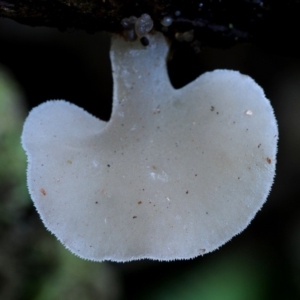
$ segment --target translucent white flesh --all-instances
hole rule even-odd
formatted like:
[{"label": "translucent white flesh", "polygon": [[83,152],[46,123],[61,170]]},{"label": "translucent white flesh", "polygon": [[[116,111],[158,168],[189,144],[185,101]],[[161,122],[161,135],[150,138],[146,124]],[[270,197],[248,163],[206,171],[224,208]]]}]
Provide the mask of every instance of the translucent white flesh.
[{"label": "translucent white flesh", "polygon": [[146,258],[160,260],[189,259],[217,249],[246,227],[266,200],[272,184],[275,172],[278,133],[273,111],[261,88],[250,78],[234,71],[218,70],[203,75],[187,86],[179,90],[174,90],[168,78],[165,59],[168,47],[163,37],[158,34],[150,38],[150,45],[146,48],[138,43],[127,43],[120,39],[114,39],[111,51],[114,85],[113,113],[110,121],[106,123],[95,118],[80,108],[65,101],[49,101],[32,110],[24,125],[22,144],[28,156],[28,186],[33,201],[46,227],[73,253],[83,258],[98,261],[108,260],[125,261]]}]

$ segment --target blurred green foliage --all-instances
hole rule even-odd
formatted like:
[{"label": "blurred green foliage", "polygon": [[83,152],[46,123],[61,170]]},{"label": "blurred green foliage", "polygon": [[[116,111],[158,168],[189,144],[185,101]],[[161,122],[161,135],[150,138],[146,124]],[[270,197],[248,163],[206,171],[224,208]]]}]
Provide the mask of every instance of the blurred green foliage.
[{"label": "blurred green foliage", "polygon": [[74,256],[61,246],[42,226],[37,214],[33,209],[26,186],[26,158],[20,142],[20,138],[25,115],[23,97],[19,87],[4,69],[0,67],[0,213],[0,300],[28,299],[32,300],[95,299],[118,299],[119,289],[115,274],[108,264],[102,264],[85,261]]},{"label": "blurred green foliage", "polygon": [[26,169],[26,159],[25,154],[20,144],[20,134],[22,130],[24,114],[23,98],[17,85],[7,74],[4,70],[0,68],[0,154],[0,180],[1,202],[1,209],[0,222],[8,223],[13,222],[16,215],[16,210],[20,209],[29,204],[29,199],[26,187],[24,169]]},{"label": "blurred green foliage", "polygon": [[170,282],[160,287],[161,288],[146,298],[148,300],[238,300],[257,300],[266,299],[267,294],[269,287],[267,278],[268,272],[260,262],[259,260],[253,262],[253,253],[238,251],[220,257],[206,264],[195,263],[195,266],[188,272],[180,275]]}]

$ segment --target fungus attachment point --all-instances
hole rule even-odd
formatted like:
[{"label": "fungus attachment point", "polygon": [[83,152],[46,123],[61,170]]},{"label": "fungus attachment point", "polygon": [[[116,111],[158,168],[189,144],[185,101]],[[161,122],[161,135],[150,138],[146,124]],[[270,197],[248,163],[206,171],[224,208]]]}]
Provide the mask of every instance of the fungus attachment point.
[{"label": "fungus attachment point", "polygon": [[277,126],[272,109],[261,88],[250,78],[234,71],[218,70],[203,75],[182,89],[174,90],[168,79],[165,59],[168,48],[162,35],[149,36],[150,43],[147,49],[138,42],[129,43],[117,38],[113,41],[111,53],[114,81],[114,93],[112,117],[108,123],[98,120],[77,106],[64,101],[49,101],[32,110],[25,123],[21,141],[28,157],[28,187],[35,205],[46,227],[71,251],[82,258],[98,261],[127,261],[147,258],[159,260],[189,259],[215,250],[244,229],[250,222],[267,198],[274,178],[277,147]]}]

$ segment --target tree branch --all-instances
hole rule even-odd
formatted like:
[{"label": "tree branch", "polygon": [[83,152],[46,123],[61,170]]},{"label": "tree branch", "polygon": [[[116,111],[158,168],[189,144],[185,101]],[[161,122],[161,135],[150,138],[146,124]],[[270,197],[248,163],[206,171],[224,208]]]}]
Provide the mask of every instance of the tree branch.
[{"label": "tree branch", "polygon": [[[276,1],[268,0],[264,1],[256,0],[205,0],[201,1],[175,0],[146,0],[142,1],[134,0],[0,0],[0,17],[7,17],[25,25],[56,27],[63,31],[71,28],[84,30],[91,33],[101,31],[123,34],[124,30],[121,24],[122,19],[132,16],[138,17],[145,13],[150,15],[154,23],[154,31],[161,31],[173,41],[180,40],[180,34],[187,32],[192,32],[194,38],[189,42],[194,48],[205,46],[224,48],[242,42],[255,42],[269,48],[281,41],[287,42],[287,38],[292,38],[298,31],[299,25],[300,3],[296,0],[288,0]],[[174,19],[170,27],[165,27],[160,23],[166,15]]]}]

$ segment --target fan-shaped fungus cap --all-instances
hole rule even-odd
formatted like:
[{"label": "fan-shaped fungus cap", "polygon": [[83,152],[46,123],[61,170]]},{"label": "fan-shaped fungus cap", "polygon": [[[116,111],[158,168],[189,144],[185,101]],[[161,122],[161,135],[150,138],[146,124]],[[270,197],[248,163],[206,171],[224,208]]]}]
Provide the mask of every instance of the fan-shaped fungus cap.
[{"label": "fan-shaped fungus cap", "polygon": [[78,107],[65,101],[49,101],[32,110],[24,125],[22,144],[28,156],[28,186],[33,201],[45,225],[70,251],[83,258],[98,261],[127,261],[146,258],[160,260],[189,259],[212,251],[221,246],[246,227],[265,201],[269,193],[275,172],[277,144],[277,126],[272,109],[262,90],[251,78],[234,71],[222,70],[206,73],[182,89],[176,90],[170,84],[167,73],[165,59],[168,48],[164,38],[158,34],[150,38],[150,46],[146,48],[138,43],[128,43],[116,38],[113,42],[111,53],[114,81],[113,114],[108,123],[99,120]]}]

